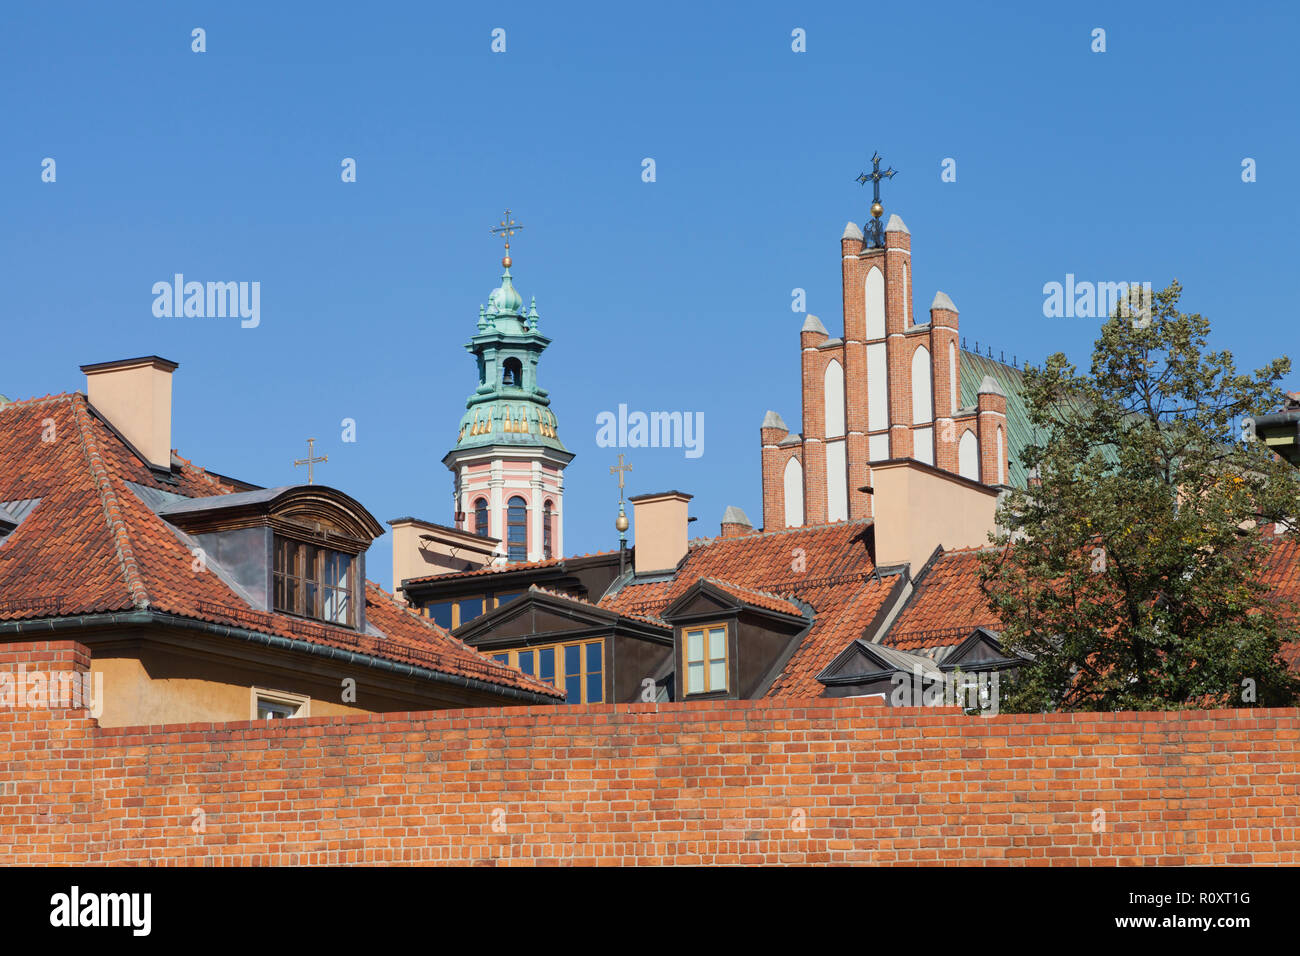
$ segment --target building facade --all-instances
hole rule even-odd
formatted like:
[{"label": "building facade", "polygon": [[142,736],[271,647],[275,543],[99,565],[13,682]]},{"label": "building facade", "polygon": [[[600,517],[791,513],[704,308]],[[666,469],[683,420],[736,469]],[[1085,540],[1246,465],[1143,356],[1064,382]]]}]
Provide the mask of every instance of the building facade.
[{"label": "building facade", "polygon": [[1019,371],[964,349],[959,334],[958,310],[945,292],[936,293],[926,322],[918,322],[913,313],[911,235],[900,217],[892,215],[885,228],[883,246],[869,245],[857,224],[849,222],[841,238],[843,337],[833,338],[818,318],[809,314],[801,330],[802,432],[792,434],[779,414],[768,410],[760,427],[764,525],[768,530],[872,517],[872,468],[882,462],[909,459],[992,487],[1016,482],[1008,404],[1010,394],[1019,400]]}]

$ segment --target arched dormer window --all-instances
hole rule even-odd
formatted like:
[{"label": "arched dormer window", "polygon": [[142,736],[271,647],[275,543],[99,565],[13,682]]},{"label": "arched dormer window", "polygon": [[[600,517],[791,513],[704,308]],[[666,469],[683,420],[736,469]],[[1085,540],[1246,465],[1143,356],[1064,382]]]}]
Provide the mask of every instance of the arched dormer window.
[{"label": "arched dormer window", "polygon": [[547,500],[544,504],[542,529],[543,533],[543,559],[549,559],[553,557],[553,506],[551,501]]},{"label": "arched dormer window", "polygon": [[509,561],[523,561],[527,559],[527,504],[522,497],[515,496],[509,499],[507,506],[507,552]]},{"label": "arched dormer window", "polygon": [[502,369],[502,386],[522,387],[522,367],[518,358],[508,358],[503,362]]},{"label": "arched dormer window", "polygon": [[487,499],[481,497],[476,500],[474,508],[475,516],[474,531],[478,536],[485,537],[490,536],[489,529],[488,504]]},{"label": "arched dormer window", "polygon": [[299,485],[177,501],[159,509],[158,516],[195,539],[208,556],[208,563],[219,565],[246,590],[255,608],[352,628],[365,630],[365,551],[384,530],[377,520],[355,500],[327,486]]}]

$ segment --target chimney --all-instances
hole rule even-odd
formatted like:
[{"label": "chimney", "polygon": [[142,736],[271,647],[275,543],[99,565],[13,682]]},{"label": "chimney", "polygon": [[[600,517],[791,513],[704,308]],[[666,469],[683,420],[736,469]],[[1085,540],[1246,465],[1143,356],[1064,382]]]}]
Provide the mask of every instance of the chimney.
[{"label": "chimney", "polygon": [[687,506],[693,496],[676,490],[629,497],[634,509],[633,519],[635,524],[634,570],[636,574],[673,571],[687,554],[687,529],[688,523]]},{"label": "chimney", "polygon": [[401,589],[402,581],[409,579],[462,571],[484,566],[492,562],[494,550],[499,543],[498,539],[478,536],[469,532],[436,524],[408,516],[389,520],[392,531],[393,561],[393,593],[410,603]]},{"label": "chimney", "polygon": [[172,374],[179,364],[157,356],[135,358],[80,366],[87,377],[87,395],[90,405],[112,425],[152,467],[171,472],[171,422]]},{"label": "chimney", "polygon": [[729,506],[725,509],[721,524],[721,537],[726,538],[736,537],[753,532],[753,527],[743,510],[735,506]]},{"label": "chimney", "polygon": [[913,575],[917,574],[937,546],[949,549],[988,546],[988,534],[995,530],[995,512],[998,496],[997,489],[913,460],[877,462],[871,467],[874,510],[874,558],[877,568],[909,564]]}]

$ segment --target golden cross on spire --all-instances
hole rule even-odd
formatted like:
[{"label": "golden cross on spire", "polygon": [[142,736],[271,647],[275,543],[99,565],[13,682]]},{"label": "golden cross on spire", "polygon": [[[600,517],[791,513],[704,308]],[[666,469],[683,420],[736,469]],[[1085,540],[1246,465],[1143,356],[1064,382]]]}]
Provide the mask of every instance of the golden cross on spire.
[{"label": "golden cross on spire", "polygon": [[490,233],[504,238],[505,252],[502,265],[509,269],[511,262],[509,253],[510,245],[510,238],[519,230],[524,229],[523,225],[517,224],[511,217],[511,210],[507,208],[500,224],[490,228]]},{"label": "golden cross on spire", "polygon": [[618,466],[610,466],[610,475],[617,474],[618,478],[620,494],[620,503],[623,499],[624,479],[624,473],[628,471],[632,470],[632,465],[624,463],[624,456],[621,452],[618,456]]},{"label": "golden cross on spire", "polygon": [[294,465],[296,467],[306,464],[308,471],[307,484],[313,484],[313,464],[328,461],[328,456],[313,457],[313,452],[315,439],[310,437],[307,441],[309,446],[308,455],[305,459],[295,460]]}]

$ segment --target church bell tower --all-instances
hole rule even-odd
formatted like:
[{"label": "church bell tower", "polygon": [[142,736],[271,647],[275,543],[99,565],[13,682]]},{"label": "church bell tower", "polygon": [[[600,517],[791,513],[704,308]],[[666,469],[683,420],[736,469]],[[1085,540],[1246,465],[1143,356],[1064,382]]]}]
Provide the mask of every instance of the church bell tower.
[{"label": "church bell tower", "polygon": [[563,556],[563,471],[573,457],[558,436],[558,427],[547,390],[539,386],[538,361],[552,340],[541,334],[535,296],[526,312],[521,295],[513,286],[509,239],[519,228],[508,213],[492,231],[506,239],[501,284],[490,293],[486,307],[480,306],[476,333],[466,345],[476,362],[479,383],[467,401],[454,448],[442,459],[453,475],[456,528],[498,540],[497,561],[533,561]]}]

